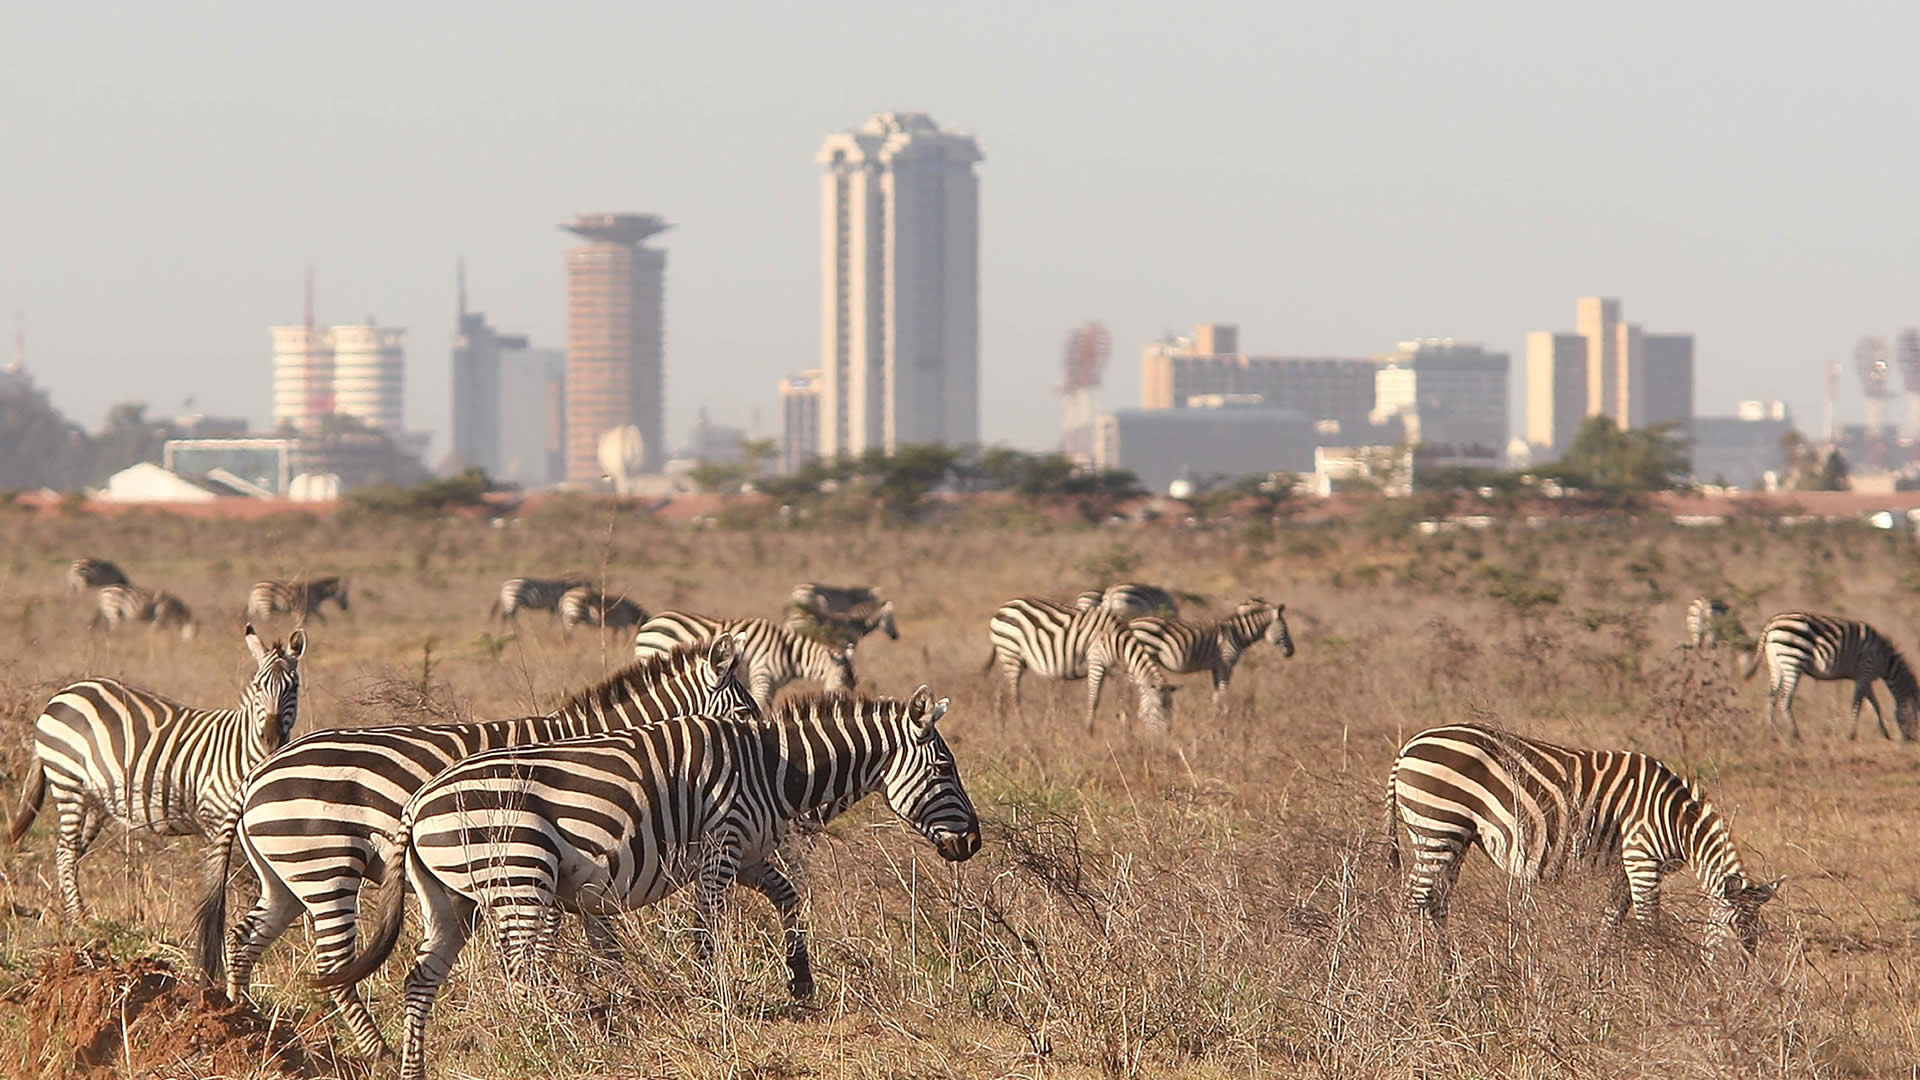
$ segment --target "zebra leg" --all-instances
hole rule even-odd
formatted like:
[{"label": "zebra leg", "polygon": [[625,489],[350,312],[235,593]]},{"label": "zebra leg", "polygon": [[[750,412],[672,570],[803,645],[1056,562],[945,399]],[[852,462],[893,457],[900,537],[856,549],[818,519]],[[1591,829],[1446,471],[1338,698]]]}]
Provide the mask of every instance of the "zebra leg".
[{"label": "zebra leg", "polygon": [[1606,946],[1618,931],[1628,912],[1631,901],[1631,889],[1627,875],[1623,872],[1611,882],[1607,908],[1604,913],[1601,929],[1594,942],[1591,960],[1591,966],[1597,969]]},{"label": "zebra leg", "polygon": [[[299,895],[284,883],[298,910],[304,909],[313,935],[316,971],[325,976],[345,966],[355,955],[359,887],[365,879],[366,867],[363,855],[348,862],[338,873],[325,880],[300,882],[306,895]],[[392,1057],[392,1052],[365,1003],[357,985],[329,988],[328,996],[351,1034],[360,1054],[376,1057]],[[261,935],[254,957],[286,930],[285,922]],[[386,873],[403,873],[403,868],[389,864]],[[239,960],[230,961],[230,970],[236,970]],[[278,882],[278,875],[262,874],[263,880],[271,876]],[[270,890],[263,885],[263,901]]]},{"label": "zebra leg", "polygon": [[1464,853],[1474,837],[1429,832],[1409,826],[1409,834],[1414,857],[1406,881],[1405,904],[1410,913],[1422,919],[1434,932],[1443,950],[1447,947],[1446,923],[1451,893],[1458,876]]},{"label": "zebra leg", "polygon": [[1872,706],[1880,732],[1885,739],[1891,740],[1893,735],[1887,724],[1870,681],[1857,683],[1853,705],[1853,722],[1849,740],[1857,740],[1860,709],[1863,700]]},{"label": "zebra leg", "polygon": [[582,910],[580,916],[584,934],[594,955],[606,962],[619,963],[624,955],[610,916]]},{"label": "zebra leg", "polygon": [[[430,1010],[470,932],[477,906],[472,900],[455,893],[426,873],[409,873],[409,883],[422,906],[427,932],[415,955],[415,961],[405,980],[406,1024],[401,1067],[401,1080],[426,1080],[425,1055],[425,1031]],[[388,873],[401,873],[401,867],[390,867]]]},{"label": "zebra leg", "polygon": [[1213,705],[1216,711],[1223,707],[1232,674],[1232,666],[1223,664],[1215,667],[1212,672],[1213,694]]},{"label": "zebra leg", "polygon": [[710,840],[699,870],[696,900],[697,925],[695,929],[696,957],[702,966],[713,970],[715,951],[714,937],[722,908],[724,891],[738,878],[742,844],[738,835],[728,831]]},{"label": "zebra leg", "polygon": [[1770,692],[1768,718],[1777,738],[1782,738],[1781,731],[1775,720],[1776,709],[1785,713],[1792,739],[1797,741],[1800,737],[1792,710],[1792,703],[1799,677],[1798,671],[1789,667],[1781,672],[1780,677],[1773,685]]},{"label": "zebra leg", "polygon": [[1106,670],[1104,665],[1090,663],[1086,676],[1088,687],[1087,729],[1090,734],[1096,729],[1097,708],[1101,694]]},{"label": "zebra leg", "polygon": [[[1643,932],[1652,930],[1657,919],[1660,895],[1661,861],[1636,844],[1630,844],[1623,850],[1622,861],[1626,885],[1629,892],[1632,919],[1636,927]],[[1650,937],[1643,954],[1650,963],[1656,959]]]},{"label": "zebra leg", "polygon": [[65,914],[70,921],[79,922],[85,918],[85,908],[79,892],[77,865],[79,859],[101,828],[106,815],[94,811],[80,800],[77,792],[57,791],[58,827],[55,851],[56,874]]},{"label": "zebra leg", "polygon": [[774,905],[782,920],[786,960],[791,976],[789,984],[790,993],[796,1000],[811,997],[815,990],[808,947],[801,921],[801,897],[792,882],[778,869],[763,861],[755,865],[741,868],[737,879],[738,883],[760,892]]}]

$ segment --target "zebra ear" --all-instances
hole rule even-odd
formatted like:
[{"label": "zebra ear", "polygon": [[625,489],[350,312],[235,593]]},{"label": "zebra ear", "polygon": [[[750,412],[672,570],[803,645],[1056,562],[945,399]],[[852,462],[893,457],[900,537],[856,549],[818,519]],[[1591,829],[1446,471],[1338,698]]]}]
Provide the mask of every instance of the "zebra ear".
[{"label": "zebra ear", "polygon": [[717,686],[730,676],[741,655],[744,635],[736,634],[723,634],[713,639],[708,649],[707,660],[710,668],[713,685]]},{"label": "zebra ear", "polygon": [[303,656],[307,645],[307,635],[305,629],[301,627],[293,630],[288,639],[288,655],[293,659],[298,660]]},{"label": "zebra ear", "polygon": [[924,715],[932,708],[934,703],[929,687],[922,683],[909,698],[908,707],[909,717],[917,724],[922,724]]},{"label": "zebra ear", "polygon": [[248,623],[245,628],[244,639],[250,653],[257,663],[262,661],[266,654],[266,648],[252,624]]}]

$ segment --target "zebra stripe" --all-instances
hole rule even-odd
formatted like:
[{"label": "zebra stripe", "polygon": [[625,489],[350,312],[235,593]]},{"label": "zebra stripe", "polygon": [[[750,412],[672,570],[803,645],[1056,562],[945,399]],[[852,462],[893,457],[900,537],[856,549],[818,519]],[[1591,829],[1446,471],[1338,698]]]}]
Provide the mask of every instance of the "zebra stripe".
[{"label": "zebra stripe", "polygon": [[1211,673],[1216,705],[1227,691],[1235,665],[1246,650],[1263,639],[1281,649],[1283,655],[1290,658],[1295,652],[1284,617],[1284,604],[1277,606],[1254,596],[1241,604],[1233,615],[1204,624],[1153,616],[1132,619],[1127,626],[1128,633],[1146,647],[1163,670],[1173,674]]},{"label": "zebra stripe", "polygon": [[1857,738],[1862,701],[1871,704],[1884,738],[1893,738],[1871,684],[1876,680],[1884,681],[1894,699],[1896,724],[1904,740],[1914,739],[1920,726],[1920,688],[1912,669],[1890,640],[1863,621],[1799,611],[1788,611],[1773,616],[1764,627],[1742,675],[1750,680],[1764,655],[1770,674],[1768,721],[1777,737],[1780,733],[1775,717],[1776,709],[1784,710],[1793,740],[1801,738],[1791,706],[1799,680],[1805,675],[1819,681],[1853,680],[1850,739]]},{"label": "zebra stripe", "polygon": [[199,833],[210,838],[221,836],[237,814],[241,786],[248,771],[282,746],[296,721],[299,689],[298,664],[307,644],[304,630],[295,630],[286,646],[264,644],[249,624],[243,638],[258,667],[234,709],[207,710],[191,707],[112,679],[99,678],[73,683],[54,695],[36,721],[35,759],[8,836],[16,844],[30,826],[51,789],[59,821],[55,853],[59,886],[67,917],[77,920],[85,914],[77,879],[77,861],[111,817],[134,829],[165,835]]},{"label": "zebra stripe", "polygon": [[855,647],[851,642],[834,644],[795,635],[765,619],[722,620],[680,611],[665,611],[646,619],[635,636],[635,655],[642,658],[659,654],[679,645],[703,641],[724,633],[745,635],[744,653],[750,691],[763,710],[769,709],[776,693],[789,682],[802,678],[819,682],[827,692],[851,691],[856,684],[853,660]]},{"label": "zebra stripe", "polygon": [[541,579],[518,577],[508,579],[501,584],[498,594],[489,611],[489,619],[498,618],[512,622],[520,610],[543,610],[556,614],[560,600],[570,589],[590,584],[586,577],[578,575],[567,575],[557,579]]},{"label": "zebra stripe", "polygon": [[189,608],[176,597],[162,590],[152,590],[130,585],[109,585],[101,588],[97,595],[97,611],[91,623],[93,629],[113,630],[123,623],[148,623],[155,629],[178,627],[183,639],[191,639],[198,631]]},{"label": "zebra stripe", "polygon": [[563,630],[570,633],[575,627],[582,624],[605,628],[632,628],[646,620],[646,614],[640,606],[624,596],[610,597],[587,585],[580,585],[570,589],[561,596],[558,608]]},{"label": "zebra stripe", "polygon": [[[668,717],[697,713],[758,719],[761,714],[739,680],[740,639],[728,635],[629,666],[544,716],[462,724],[404,725],[310,733],[261,765],[246,781],[236,828],[224,840],[219,876],[210,881],[198,914],[198,954],[203,971],[216,980],[222,967],[221,936],[225,928],[226,868],[237,845],[262,883],[261,896],[232,933],[225,959],[229,997],[239,1000],[263,951],[304,911],[314,932],[317,969],[323,974],[337,969],[352,956],[360,883],[383,876],[393,864],[381,845],[398,824],[406,800],[435,776],[473,753],[651,723]],[[331,994],[361,1052],[372,1055],[387,1049],[376,1024],[356,992],[349,987]]]},{"label": "zebra stripe", "polygon": [[1107,670],[1120,666],[1135,687],[1141,721],[1150,730],[1165,731],[1171,722],[1173,686],[1151,653],[1104,606],[1092,605],[1077,608],[1039,597],[1027,596],[1008,601],[991,617],[989,630],[993,651],[985,670],[1000,668],[1004,691],[1010,692],[1016,707],[1021,699],[1021,680],[1027,668],[1044,677],[1066,680],[1088,680],[1087,730],[1092,731]]},{"label": "zebra stripe", "polygon": [[1689,646],[1693,648],[1714,648],[1719,644],[1718,622],[1729,614],[1729,607],[1720,600],[1702,596],[1692,600],[1687,608],[1686,619]]},{"label": "zebra stripe", "polygon": [[1774,896],[1778,882],[1759,886],[1748,878],[1725,821],[1699,787],[1648,755],[1627,751],[1572,749],[1472,723],[1431,728],[1412,737],[1399,753],[1387,783],[1389,864],[1399,867],[1396,820],[1409,831],[1415,859],[1406,879],[1406,904],[1411,912],[1424,915],[1443,937],[1450,894],[1466,850],[1475,843],[1510,877],[1529,883],[1554,880],[1569,867],[1582,863],[1619,865],[1605,924],[1609,935],[1630,908],[1636,921],[1645,924],[1657,913],[1662,873],[1682,865],[1690,866],[1713,908],[1708,947],[1731,934],[1751,954],[1757,939],[1759,906]]},{"label": "zebra stripe", "polygon": [[410,799],[395,837],[407,870],[382,879],[368,948],[349,965],[318,981],[323,987],[350,986],[376,970],[397,944],[409,890],[421,900],[426,933],[405,983],[407,1018],[401,1070],[402,1080],[424,1080],[426,1017],[482,910],[499,920],[498,941],[514,967],[523,967],[543,953],[549,910],[558,905],[610,912],[648,906],[697,880],[697,954],[704,964],[712,961],[712,933],[725,890],[736,882],[765,894],[781,912],[793,995],[810,996],[813,982],[797,892],[768,858],[793,819],[882,790],[890,807],[950,861],[969,859],[980,847],[980,827],[950,751],[934,726],[948,706],[921,688],[908,703],[831,694],[788,700],[766,724],[694,715],[641,728],[474,756],[431,781]]},{"label": "zebra stripe", "polygon": [[331,598],[340,612],[349,610],[348,582],[343,577],[332,576],[311,580],[282,581],[268,580],[257,582],[250,590],[247,611],[249,617],[266,618],[276,614],[292,614],[300,618],[318,615],[321,605]]},{"label": "zebra stripe", "polygon": [[1092,590],[1079,594],[1075,601],[1075,608],[1083,609],[1097,605],[1104,607],[1109,613],[1122,620],[1148,616],[1178,618],[1178,608],[1174,597],[1169,591],[1156,586],[1135,582],[1124,582],[1111,585],[1103,590]]},{"label": "zebra stripe", "polygon": [[96,588],[109,585],[128,585],[130,581],[123,571],[113,563],[105,560],[87,557],[73,561],[69,567],[66,580],[70,592],[78,592],[88,588]]}]

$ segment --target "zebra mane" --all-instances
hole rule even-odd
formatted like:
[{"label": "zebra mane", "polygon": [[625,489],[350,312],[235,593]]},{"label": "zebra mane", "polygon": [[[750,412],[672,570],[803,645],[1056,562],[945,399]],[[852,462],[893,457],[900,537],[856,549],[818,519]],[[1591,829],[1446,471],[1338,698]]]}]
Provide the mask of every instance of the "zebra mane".
[{"label": "zebra mane", "polygon": [[789,695],[777,703],[767,713],[766,720],[770,725],[791,724],[802,725],[818,719],[834,719],[862,714],[884,716],[905,715],[911,703],[909,699],[870,696],[848,691],[838,692],[808,691]]},{"label": "zebra mane", "polygon": [[601,681],[575,693],[554,709],[555,714],[583,709],[598,713],[604,712],[629,696],[628,691],[640,684],[652,681],[665,674],[692,670],[694,663],[706,656],[712,639],[677,644],[666,652],[635,660]]}]

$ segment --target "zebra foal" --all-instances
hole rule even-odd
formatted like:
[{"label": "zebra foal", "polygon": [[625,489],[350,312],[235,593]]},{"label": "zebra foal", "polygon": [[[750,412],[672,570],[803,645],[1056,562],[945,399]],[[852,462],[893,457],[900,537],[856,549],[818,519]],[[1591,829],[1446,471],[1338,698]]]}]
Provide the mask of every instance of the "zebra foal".
[{"label": "zebra foal", "polygon": [[1656,759],[1638,752],[1572,749],[1474,723],[1435,727],[1413,736],[1399,751],[1387,784],[1388,865],[1399,869],[1398,825],[1407,828],[1414,858],[1406,879],[1405,903],[1412,914],[1423,915],[1444,939],[1450,895],[1467,849],[1477,844],[1503,873],[1525,883],[1555,880],[1578,863],[1615,871],[1603,938],[1615,930],[1630,909],[1636,922],[1646,924],[1657,914],[1661,876],[1672,869],[1690,865],[1712,908],[1708,948],[1732,936],[1749,955],[1757,943],[1759,907],[1775,896],[1780,881],[1758,885],[1748,877],[1724,819],[1699,787]]},{"label": "zebra foal", "polygon": [[70,564],[66,579],[69,592],[76,593],[88,588],[97,588],[110,585],[128,585],[131,581],[120,568],[110,561],[84,556]]},{"label": "zebra foal", "polygon": [[1093,731],[1105,676],[1116,666],[1126,674],[1136,690],[1137,707],[1143,726],[1155,732],[1166,732],[1172,719],[1172,694],[1177,690],[1146,646],[1126,631],[1126,626],[1101,605],[1071,606],[1041,597],[1025,596],[1008,601],[998,609],[988,624],[992,651],[984,670],[1001,672],[1000,698],[1010,693],[1016,706],[1021,702],[1021,679],[1028,668],[1047,678],[1088,681],[1087,725]]},{"label": "zebra foal", "polygon": [[829,694],[789,700],[765,722],[687,716],[640,728],[481,755],[462,762],[422,787],[409,802],[392,840],[406,873],[390,872],[381,882],[367,948],[349,964],[317,981],[326,988],[349,986],[375,972],[398,943],[408,891],[420,900],[427,931],[405,980],[406,1022],[401,1078],[424,1080],[427,1015],[482,911],[499,920],[499,941],[517,967],[538,956],[554,905],[607,914],[650,905],[697,881],[696,953],[704,965],[713,960],[712,934],[726,888],[737,883],[764,893],[782,914],[792,994],[810,996],[814,985],[796,889],[768,859],[795,818],[843,807],[876,791],[948,861],[964,861],[980,849],[980,826],[948,748],[935,726],[948,707],[921,687],[908,703]]},{"label": "zebra foal", "polygon": [[330,599],[342,613],[349,610],[348,580],[337,575],[317,579],[288,581],[264,580],[252,585],[246,610],[248,617],[265,619],[277,614],[291,614],[300,619],[320,615],[320,607]]},{"label": "zebra foal", "polygon": [[[219,839],[216,876],[210,879],[196,919],[198,963],[209,978],[218,980],[224,962],[228,997],[239,1001],[264,950],[304,912],[313,931],[318,972],[331,973],[351,959],[362,883],[402,875],[386,844],[410,795],[456,762],[479,752],[653,723],[672,716],[698,714],[757,719],[761,714],[740,680],[741,640],[730,634],[633,664],[579,693],[545,716],[465,723],[313,731],[252,771],[240,796],[237,819]],[[226,912],[226,877],[236,847],[261,881],[261,893],[222,951]],[[357,990],[343,986],[328,992],[361,1053],[373,1056],[389,1051]],[[602,947],[608,936],[589,920],[588,934]]]},{"label": "zebra foal", "polygon": [[1264,640],[1281,649],[1283,656],[1291,658],[1295,652],[1284,617],[1284,604],[1276,605],[1254,596],[1239,605],[1234,614],[1206,624],[1155,616],[1136,617],[1127,624],[1127,632],[1145,646],[1162,668],[1172,674],[1211,673],[1215,706],[1223,699],[1238,660],[1252,645]]},{"label": "zebra foal", "polygon": [[603,628],[628,628],[637,626],[646,620],[646,613],[639,605],[623,596],[611,597],[587,585],[581,585],[570,589],[561,596],[557,607],[563,630],[570,634],[575,627],[583,624]]},{"label": "zebra foal", "polygon": [[98,678],[70,684],[53,696],[36,721],[34,755],[20,807],[9,827],[9,842],[17,843],[33,822],[50,790],[60,819],[55,854],[59,888],[67,917],[78,921],[85,911],[78,887],[77,862],[110,818],[136,829],[164,835],[199,833],[210,838],[223,836],[237,813],[241,786],[249,770],[283,745],[296,720],[299,688],[298,663],[306,647],[305,631],[296,629],[286,645],[263,643],[249,624],[243,638],[258,667],[234,709],[209,710],[190,707],[114,679]]},{"label": "zebra foal", "polygon": [[154,629],[177,627],[183,640],[193,638],[198,630],[190,609],[176,597],[162,590],[153,590],[130,585],[107,585],[98,590],[96,612],[90,624],[91,628],[113,630],[123,623],[148,623]]},{"label": "zebra foal", "polygon": [[1781,734],[1775,716],[1777,710],[1785,713],[1792,739],[1801,739],[1791,704],[1802,675],[1821,681],[1853,681],[1850,739],[1857,739],[1862,701],[1871,704],[1883,737],[1894,738],[1871,686],[1876,679],[1885,682],[1894,700],[1896,724],[1904,740],[1914,740],[1920,720],[1920,687],[1910,666],[1890,640],[1863,621],[1801,611],[1789,611],[1774,615],[1764,626],[1742,674],[1750,680],[1764,657],[1771,675],[1767,719],[1777,738]]},{"label": "zebra foal", "polygon": [[749,689],[762,710],[769,709],[776,693],[789,682],[803,678],[819,682],[828,692],[850,691],[857,685],[853,664],[855,645],[850,642],[829,643],[815,638],[798,636],[764,619],[723,620],[681,611],[664,611],[646,620],[635,634],[635,657],[642,658],[660,654],[679,645],[704,641],[723,634],[744,634],[743,656]]},{"label": "zebra foal", "polygon": [[556,579],[542,579],[522,577],[509,578],[502,583],[489,611],[489,621],[496,618],[510,622],[515,620],[520,610],[544,610],[556,615],[562,598],[569,590],[591,584],[585,576],[570,574]]},{"label": "zebra foal", "polygon": [[1728,616],[1730,608],[1718,599],[1702,596],[1691,601],[1686,612],[1686,621],[1689,647],[1696,649],[1717,647],[1719,643],[1719,622]]}]

